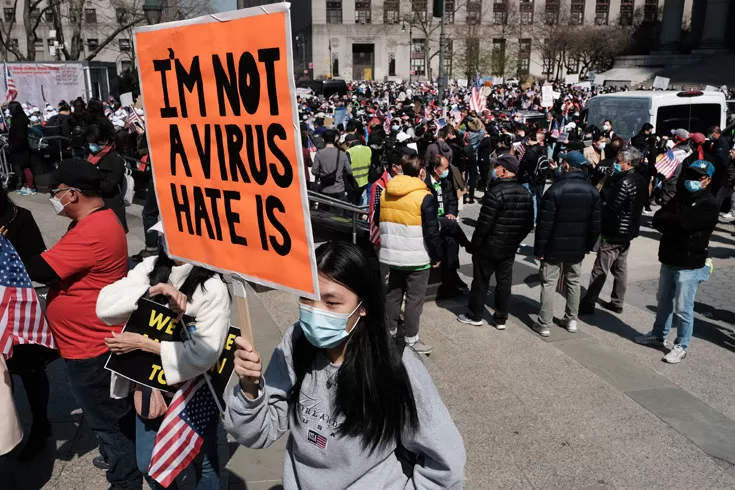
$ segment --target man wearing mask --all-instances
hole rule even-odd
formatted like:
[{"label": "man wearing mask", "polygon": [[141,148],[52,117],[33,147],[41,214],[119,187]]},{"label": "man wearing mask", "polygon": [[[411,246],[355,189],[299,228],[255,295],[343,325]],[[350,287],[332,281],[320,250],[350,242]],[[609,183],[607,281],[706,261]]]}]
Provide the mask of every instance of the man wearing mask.
[{"label": "man wearing mask", "polygon": [[425,182],[427,186],[437,201],[438,205],[437,215],[439,222],[443,244],[444,255],[442,259],[442,283],[437,293],[437,297],[444,298],[455,297],[462,294],[462,290],[468,286],[458,276],[459,262],[459,247],[468,245],[469,241],[457,222],[458,210],[458,202],[456,189],[451,175],[449,161],[445,156],[437,155],[429,162]]},{"label": "man wearing mask", "polygon": [[481,327],[490,280],[493,274],[496,274],[495,307],[492,324],[499,330],[505,330],[507,322],[512,282],[512,273],[516,253],[521,242],[533,228],[533,202],[529,193],[520,184],[516,176],[519,171],[519,162],[514,156],[506,154],[489,162],[494,165],[492,181],[484,198],[477,225],[474,231],[470,247],[473,263],[473,278],[467,314],[461,314],[456,318],[459,322]]},{"label": "man wearing mask", "polygon": [[616,313],[622,313],[627,279],[627,257],[631,242],[639,233],[642,210],[647,198],[647,184],[644,178],[635,168],[640,163],[641,153],[633,147],[620,151],[617,156],[617,162],[613,164],[613,175],[607,178],[602,193],[602,208],[601,241],[586,294],[580,304],[579,315],[594,314],[597,300],[605,282],[608,273],[612,272],[614,279],[613,289],[610,303],[602,303],[603,307]]},{"label": "man wearing mask", "polygon": [[[109,465],[107,476],[112,488],[141,489],[142,480],[136,464],[133,434],[134,415],[127,399],[110,399],[110,372],[104,368],[110,352],[104,341],[111,331],[119,333],[123,326],[107,326],[96,315],[97,296],[102,288],[123,278],[127,271],[127,244],[123,228],[113,211],[105,207],[101,194],[102,174],[94,165],[81,159],[69,159],[61,162],[54,175],[55,185],[51,192],[51,204],[55,213],[72,219],[68,232],[53,247],[29,259],[27,267],[30,278],[34,281],[50,285],[47,301],[46,315],[61,356],[64,360],[72,394],[84,413],[86,423],[95,434]],[[131,433],[124,433],[129,426]]]},{"label": "man wearing mask", "polygon": [[423,181],[426,172],[418,155],[404,155],[401,161],[402,175],[397,175],[389,181],[380,198],[380,238],[379,261],[390,268],[389,279],[385,302],[385,323],[392,335],[396,335],[404,294],[406,299],[404,318],[406,344],[420,354],[430,354],[433,348],[419,340],[419,323],[431,267],[440,267],[442,247],[437,216],[437,202]]},{"label": "man wearing mask", "polygon": [[580,280],[582,261],[585,255],[592,250],[596,243],[600,232],[600,195],[596,188],[586,181],[582,167],[587,164],[583,155],[575,150],[561,155],[562,163],[562,177],[553,184],[544,194],[535,235],[534,255],[540,262],[540,273],[542,284],[540,301],[541,305],[537,321],[532,328],[542,336],[549,337],[554,315],[554,298],[559,277],[563,273],[565,287],[566,305],[565,315],[562,322],[569,332],[577,332],[577,320],[580,298]]},{"label": "man wearing mask", "polygon": [[[683,187],[654,215],[653,225],[661,234],[659,249],[660,270],[657,311],[653,329],[650,333],[635,338],[636,343],[668,347],[672,349],[661,359],[668,363],[678,363],[686,357],[693,332],[694,303],[698,285],[708,279],[712,269],[708,253],[709,240],[718,220],[718,210],[716,198],[708,189],[715,171],[714,165],[710,161],[698,160],[689,165],[682,173],[684,180]],[[667,338],[674,322],[677,329],[677,337],[672,347]]]}]

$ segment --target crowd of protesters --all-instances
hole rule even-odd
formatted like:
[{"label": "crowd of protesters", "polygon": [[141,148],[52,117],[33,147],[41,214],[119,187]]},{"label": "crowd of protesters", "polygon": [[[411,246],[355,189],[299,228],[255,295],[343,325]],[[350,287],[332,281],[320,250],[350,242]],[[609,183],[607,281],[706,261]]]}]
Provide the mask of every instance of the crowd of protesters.
[{"label": "crowd of protesters", "polygon": [[[520,244],[535,229],[533,254],[539,263],[541,305],[533,328],[540,336],[550,337],[556,291],[561,287],[567,303],[561,325],[572,333],[578,330],[578,315],[594,315],[597,304],[618,314],[623,312],[628,253],[647,212],[653,215],[652,225],[661,233],[659,303],[652,331],[635,341],[668,348],[663,360],[674,364],[685,358],[692,335],[695,289],[712,271],[706,248],[717,221],[732,221],[735,160],[731,128],[712,127],[706,135],[679,129],[668,135],[656,135],[649,123],[627,141],[615,134],[615,120],[584,122],[580,114],[588,99],[606,90],[554,83],[555,100],[544,108],[541,85],[452,87],[441,94],[434,83],[357,83],[340,96],[299,95],[298,100],[305,171],[313,191],[363,207],[371,245],[380,264],[379,276],[360,247],[340,242],[327,242],[316,250],[321,300],[299,299],[299,317],[285,334],[266,368],[250,341],[236,338],[235,371],[240,381],[228,395],[223,426],[241,444],[255,448],[267,447],[288,432],[283,478],[284,488],[311,488],[326,484],[334,488],[462,488],[465,457],[463,440],[419,356],[434,349],[420,338],[420,320],[428,284],[433,275],[440,284],[436,298],[462,298],[468,288],[467,311],[457,316],[459,323],[482,327],[491,276],[495,275],[494,311],[489,323],[499,330],[507,329],[514,263]],[[0,477],[12,488],[15,458],[34,460],[49,438],[47,364],[59,356],[64,362],[71,390],[100,446],[94,465],[106,471],[111,488],[161,487],[151,470],[155,440],[171,396],[129,382],[104,368],[107,357],[139,350],[160,357],[169,383],[183,383],[204,375],[224,349],[231,300],[221,275],[195,265],[170,259],[162,246],[155,197],[149,182],[143,214],[147,246],[130,271],[126,235],[126,156],[139,160],[146,155],[144,114],[113,102],[75,100],[43,111],[13,101],[7,107],[9,159],[17,169],[17,204],[4,188],[0,193],[0,231],[16,250],[32,281],[50,286],[45,313],[59,350],[20,345],[2,372],[18,374],[28,395],[34,421],[23,446],[14,407],[0,406],[8,422],[1,426]],[[56,215],[72,220],[69,231],[47,250],[32,215],[21,206],[23,197],[36,193],[31,132],[48,136],[56,132],[60,162],[52,172],[51,205]],[[149,297],[192,319],[185,342],[158,342],[122,329],[141,297]],[[200,488],[218,488],[217,421],[203,437],[201,456],[190,461]],[[663,178],[656,165],[658,157],[674,147],[683,157],[671,177]],[[458,220],[466,205],[481,207],[472,236],[466,236]],[[592,251],[597,256],[585,297],[581,296],[581,262]],[[472,255],[473,277],[470,287],[459,276],[459,258],[462,247]],[[609,273],[614,277],[612,301],[599,303],[599,294]],[[672,326],[678,328],[675,342],[667,340]]]}]

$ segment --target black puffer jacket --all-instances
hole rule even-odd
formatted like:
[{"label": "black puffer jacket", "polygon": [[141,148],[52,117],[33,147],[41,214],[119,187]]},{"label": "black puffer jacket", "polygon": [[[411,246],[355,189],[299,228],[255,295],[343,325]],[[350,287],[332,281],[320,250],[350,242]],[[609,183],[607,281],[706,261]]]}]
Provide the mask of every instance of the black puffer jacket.
[{"label": "black puffer jacket", "polygon": [[647,183],[641,174],[634,169],[632,169],[624,173],[615,175],[608,180],[602,194],[604,201],[602,207],[602,221],[601,234],[609,243],[626,243],[639,236],[641,214],[647,199]]},{"label": "black puffer jacket", "polygon": [[537,144],[527,146],[527,149],[519,163],[520,168],[519,173],[519,181],[524,184],[539,184],[546,181],[546,172],[548,168],[548,161],[546,148]]},{"label": "black puffer jacket", "polygon": [[661,233],[659,252],[659,261],[663,264],[691,269],[704,267],[708,252],[708,246],[710,237],[718,221],[718,209],[716,197],[707,188],[692,194],[683,188],[655,214],[653,220],[653,227]]},{"label": "black puffer jacket", "polygon": [[475,230],[472,237],[471,245],[473,253],[499,258],[514,256],[522,240],[526,237],[533,227],[533,202],[530,193],[518,183],[516,178],[492,181],[483,199],[483,203]]},{"label": "black puffer jacket", "polygon": [[578,171],[566,173],[547,190],[543,197],[537,222],[534,255],[553,262],[579,262],[584,258],[585,254],[592,250],[600,234],[600,196],[596,188],[586,181],[584,173]]}]

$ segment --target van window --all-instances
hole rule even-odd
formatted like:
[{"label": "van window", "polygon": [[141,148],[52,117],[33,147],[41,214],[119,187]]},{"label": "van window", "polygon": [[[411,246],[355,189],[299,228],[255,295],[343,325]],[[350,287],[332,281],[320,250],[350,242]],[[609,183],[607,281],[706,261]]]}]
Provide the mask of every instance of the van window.
[{"label": "van window", "polygon": [[629,138],[635,135],[641,128],[643,124],[650,121],[650,99],[646,98],[634,98],[612,97],[597,96],[589,100],[587,107],[588,111],[587,122],[588,125],[594,125],[601,129],[603,119],[604,120],[608,119],[612,121],[614,130],[616,134],[623,138]]},{"label": "van window", "polygon": [[697,132],[705,134],[709,127],[716,126],[720,124],[722,108],[721,104],[692,104],[688,105],[666,106],[658,109],[655,127],[658,134],[668,134],[673,130],[681,128],[687,129],[690,132]]}]

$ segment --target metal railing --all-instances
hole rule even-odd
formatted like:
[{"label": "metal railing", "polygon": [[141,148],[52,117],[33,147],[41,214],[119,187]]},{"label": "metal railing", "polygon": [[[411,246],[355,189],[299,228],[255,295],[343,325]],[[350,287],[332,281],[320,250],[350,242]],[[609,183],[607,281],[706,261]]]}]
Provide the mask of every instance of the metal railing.
[{"label": "metal railing", "polygon": [[352,240],[353,244],[357,244],[357,226],[358,216],[367,213],[368,206],[361,207],[351,204],[311,190],[308,193],[308,200],[312,202],[328,205],[352,213]]}]

